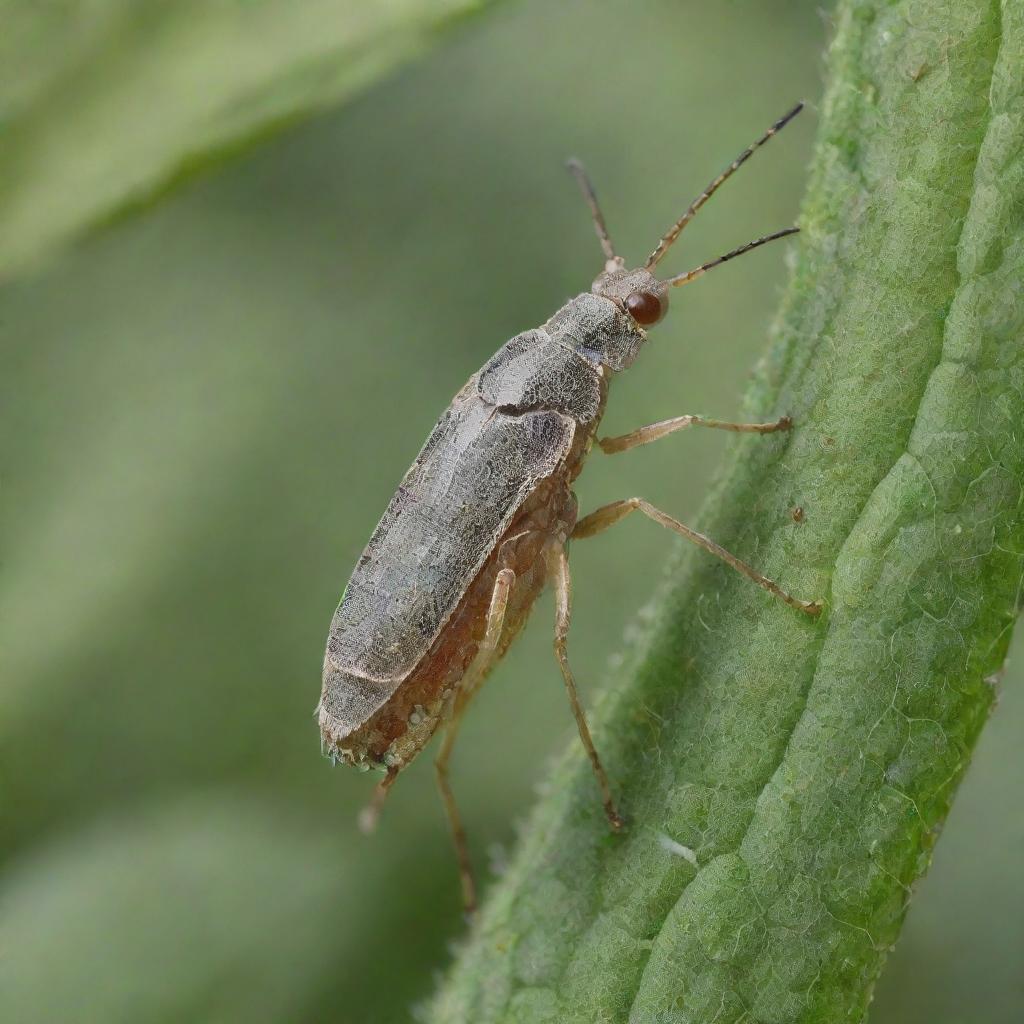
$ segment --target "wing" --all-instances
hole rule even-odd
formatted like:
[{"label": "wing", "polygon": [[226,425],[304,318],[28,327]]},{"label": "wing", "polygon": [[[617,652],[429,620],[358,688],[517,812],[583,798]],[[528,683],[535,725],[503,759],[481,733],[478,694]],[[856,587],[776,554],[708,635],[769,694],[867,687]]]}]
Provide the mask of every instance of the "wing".
[{"label": "wing", "polygon": [[551,409],[506,416],[480,397],[475,375],[453,400],[400,485],[356,567],[333,618],[325,658],[321,711],[330,715],[343,736],[361,725],[388,700],[440,633],[471,582],[533,488],[555,469],[569,451],[577,426],[571,418]]}]

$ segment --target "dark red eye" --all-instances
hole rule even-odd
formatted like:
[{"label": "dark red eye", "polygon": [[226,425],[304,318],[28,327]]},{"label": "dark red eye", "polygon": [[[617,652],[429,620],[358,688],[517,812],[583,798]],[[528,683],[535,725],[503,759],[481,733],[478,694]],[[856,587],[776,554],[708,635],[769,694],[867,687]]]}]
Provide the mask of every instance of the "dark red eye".
[{"label": "dark red eye", "polygon": [[662,318],[663,312],[661,300],[654,293],[646,291],[635,291],[628,295],[625,301],[626,309],[639,324],[647,326],[656,323]]}]

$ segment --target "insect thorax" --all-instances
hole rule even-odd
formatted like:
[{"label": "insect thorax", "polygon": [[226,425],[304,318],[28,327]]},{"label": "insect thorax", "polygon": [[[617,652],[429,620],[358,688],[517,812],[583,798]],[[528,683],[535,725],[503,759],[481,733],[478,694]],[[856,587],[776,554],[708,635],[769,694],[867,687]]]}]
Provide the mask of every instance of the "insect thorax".
[{"label": "insect thorax", "polygon": [[628,313],[624,312],[611,298],[591,293],[582,293],[567,303],[546,322],[543,329],[557,342],[572,349],[593,363],[603,365],[614,371],[620,371],[631,366],[646,338],[645,332]]}]

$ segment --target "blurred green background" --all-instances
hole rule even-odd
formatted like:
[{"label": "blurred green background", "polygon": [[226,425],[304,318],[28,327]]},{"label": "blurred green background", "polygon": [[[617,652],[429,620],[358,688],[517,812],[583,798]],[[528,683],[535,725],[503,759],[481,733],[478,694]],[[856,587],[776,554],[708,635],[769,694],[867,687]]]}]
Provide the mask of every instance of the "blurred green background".
[{"label": "blurred green background", "polygon": [[[374,780],[320,759],[313,715],[326,628],[347,575],[400,477],[450,396],[506,337],[541,322],[600,269],[600,252],[563,160],[574,153],[590,165],[620,252],[639,259],[704,182],[797,97],[817,101],[829,22],[814,2],[530,2],[463,24],[436,49],[339,108],[284,131],[0,290],[2,547],[0,569],[0,843],[0,1018],[10,1022],[305,1021],[374,1024],[405,1020],[436,982],[462,929],[455,870],[427,756],[401,778],[375,838],[359,836],[354,819]],[[1017,863],[1024,838],[1024,773],[1016,740],[1024,723],[1018,658],[876,998],[873,1022],[1017,1022],[1024,1006],[1024,883]],[[681,293],[638,365],[615,386],[606,425],[614,434],[680,412],[734,415],[785,277],[783,247],[756,253]],[[498,870],[549,757],[570,739],[573,727],[550,651],[550,599],[543,600],[528,631],[477,699],[455,753],[454,780],[479,866]],[[640,520],[573,552],[578,602],[572,643],[577,674],[587,692],[614,683],[615,651],[659,580],[671,540]],[[795,218],[816,123],[813,108],[744,171],[695,223],[667,263],[676,272]],[[694,517],[725,442],[696,433],[589,466],[578,487],[582,508],[638,493],[684,518]]]}]

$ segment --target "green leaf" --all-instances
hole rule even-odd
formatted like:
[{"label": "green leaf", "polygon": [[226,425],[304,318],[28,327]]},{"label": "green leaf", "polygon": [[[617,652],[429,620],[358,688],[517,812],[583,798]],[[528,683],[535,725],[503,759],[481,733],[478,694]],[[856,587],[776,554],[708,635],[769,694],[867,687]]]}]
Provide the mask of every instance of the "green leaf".
[{"label": "green leaf", "polygon": [[991,704],[1021,589],[1024,377],[1024,7],[976,0],[843,0],[830,59],[830,75],[797,258],[773,345],[748,398],[751,419],[792,413],[798,426],[790,435],[743,439],[703,518],[706,532],[804,598],[825,597],[828,610],[818,623],[789,610],[702,553],[686,551],[612,695],[597,710],[597,741],[632,825],[623,836],[609,835],[586,761],[574,747],[556,770],[509,867],[430,1010],[434,1022],[835,1022],[861,1019]]},{"label": "green leaf", "polygon": [[199,167],[250,141],[351,96],[398,63],[425,49],[451,22],[487,7],[486,0],[400,0],[393,2],[250,0],[97,0],[40,4],[32,0],[16,0],[3,4],[0,43],[0,278],[91,226],[149,198]]},{"label": "green leaf", "polygon": [[336,926],[331,908],[359,903],[359,891],[331,843],[284,807],[245,798],[209,795],[132,810],[132,819],[101,819],[85,833],[72,832],[7,873],[1,891],[4,955],[0,963],[0,1013],[4,1020],[46,1022],[152,1022],[189,1020],[267,1022],[302,1019],[307,997],[329,972]]}]

